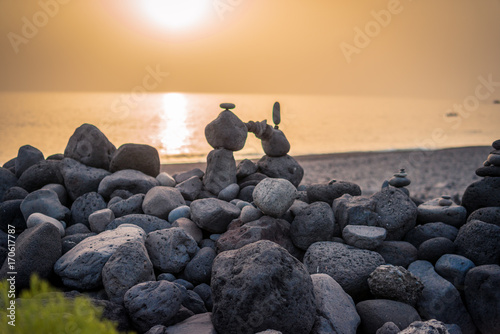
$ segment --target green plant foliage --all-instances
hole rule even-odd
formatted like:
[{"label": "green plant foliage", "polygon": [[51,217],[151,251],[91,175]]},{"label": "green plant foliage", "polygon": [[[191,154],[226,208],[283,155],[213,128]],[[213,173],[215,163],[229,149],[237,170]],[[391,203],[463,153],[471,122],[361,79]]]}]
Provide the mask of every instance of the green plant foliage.
[{"label": "green plant foliage", "polygon": [[[31,279],[30,289],[22,291],[19,299],[15,299],[15,322],[12,321],[11,310],[7,309],[11,306],[12,295],[9,282],[4,280],[0,284],[0,333],[25,334],[60,334],[64,333],[73,334],[118,334],[114,324],[107,320],[101,320],[102,310],[92,304],[91,300],[86,297],[66,298],[63,293],[55,290],[46,282],[34,275]],[[15,323],[15,326],[10,325]]]}]

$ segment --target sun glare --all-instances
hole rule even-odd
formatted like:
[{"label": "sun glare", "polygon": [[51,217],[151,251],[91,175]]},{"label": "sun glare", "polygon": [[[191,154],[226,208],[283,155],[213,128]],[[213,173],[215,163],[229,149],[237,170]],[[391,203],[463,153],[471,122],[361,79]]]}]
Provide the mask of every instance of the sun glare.
[{"label": "sun glare", "polygon": [[150,22],[163,28],[175,30],[188,28],[198,24],[209,14],[211,0],[142,0],[138,3],[147,18]]},{"label": "sun glare", "polygon": [[163,130],[161,135],[162,149],[162,153],[170,155],[173,155],[185,153],[189,150],[191,132],[187,127],[186,121],[187,117],[187,99],[183,94],[177,93],[170,93],[163,95],[162,104],[163,113],[160,115],[163,122]]}]

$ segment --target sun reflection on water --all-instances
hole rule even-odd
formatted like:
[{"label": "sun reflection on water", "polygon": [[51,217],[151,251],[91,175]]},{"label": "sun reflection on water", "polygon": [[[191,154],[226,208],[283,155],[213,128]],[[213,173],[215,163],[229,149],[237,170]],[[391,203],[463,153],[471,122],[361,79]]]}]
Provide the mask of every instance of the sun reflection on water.
[{"label": "sun reflection on water", "polygon": [[188,103],[187,99],[183,94],[177,93],[169,93],[162,96],[162,111],[161,116],[162,126],[162,130],[160,134],[161,146],[161,153],[167,155],[176,155],[189,153],[189,146],[192,134],[187,125],[187,107]]}]

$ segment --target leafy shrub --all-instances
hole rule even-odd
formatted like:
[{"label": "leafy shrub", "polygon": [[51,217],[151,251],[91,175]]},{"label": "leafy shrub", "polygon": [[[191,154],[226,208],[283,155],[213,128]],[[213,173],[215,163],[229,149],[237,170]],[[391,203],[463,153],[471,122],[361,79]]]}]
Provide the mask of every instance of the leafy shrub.
[{"label": "leafy shrub", "polygon": [[101,320],[102,310],[92,304],[89,298],[81,296],[74,298],[66,298],[63,293],[55,290],[46,282],[41,280],[36,276],[32,276],[29,290],[22,291],[19,299],[15,299],[15,326],[9,325],[13,318],[8,316],[12,313],[9,308],[13,299],[11,291],[9,297],[9,282],[5,281],[0,282],[0,333],[47,334],[53,333],[84,334],[118,334],[114,324],[108,320]]}]

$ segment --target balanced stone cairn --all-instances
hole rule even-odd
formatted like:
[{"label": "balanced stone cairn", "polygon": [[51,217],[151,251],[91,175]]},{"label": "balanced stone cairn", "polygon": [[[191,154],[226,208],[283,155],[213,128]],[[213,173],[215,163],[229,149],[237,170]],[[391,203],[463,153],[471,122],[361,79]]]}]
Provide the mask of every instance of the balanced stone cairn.
[{"label": "balanced stone cairn", "polygon": [[405,169],[400,169],[399,173],[395,173],[393,177],[388,181],[388,185],[392,186],[401,190],[409,196],[409,190],[405,187],[411,184],[411,180],[407,178],[408,174],[406,173]]}]

